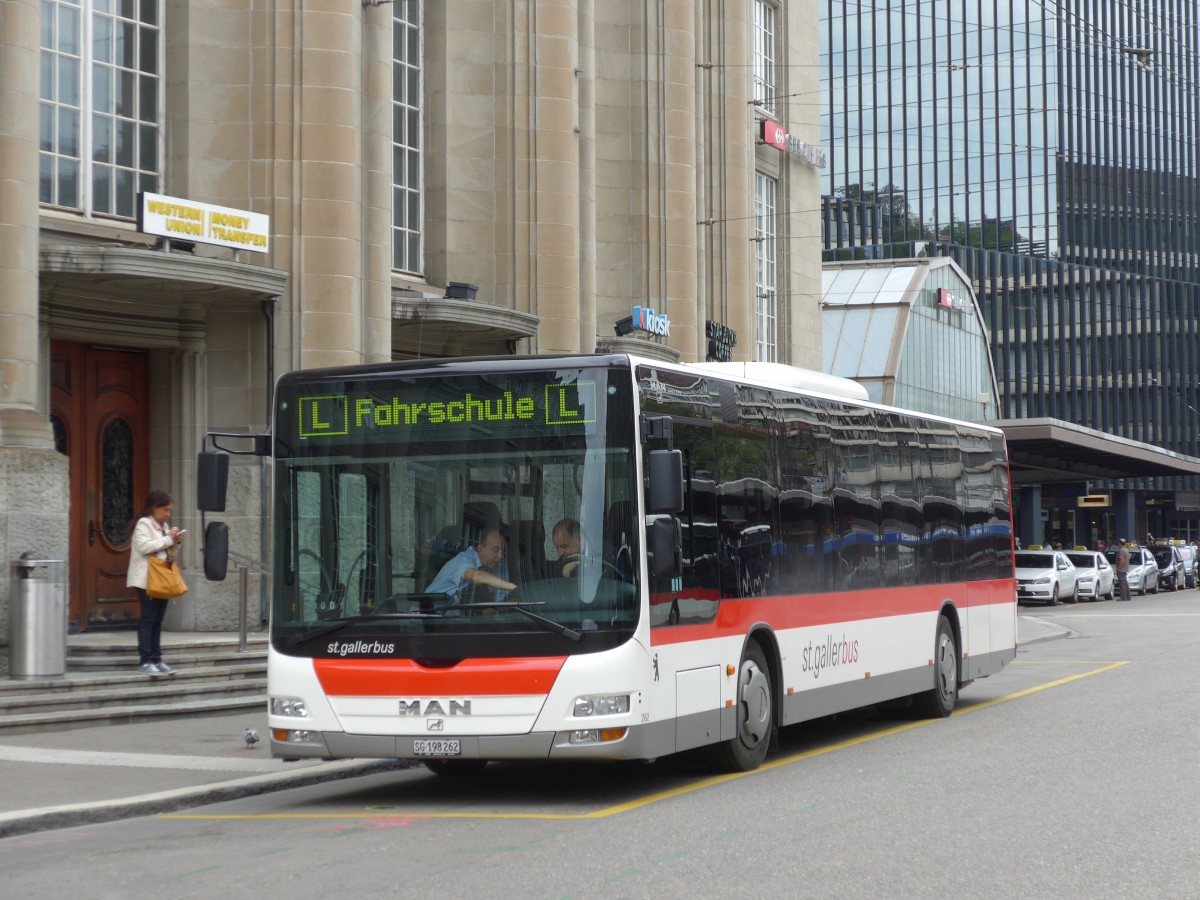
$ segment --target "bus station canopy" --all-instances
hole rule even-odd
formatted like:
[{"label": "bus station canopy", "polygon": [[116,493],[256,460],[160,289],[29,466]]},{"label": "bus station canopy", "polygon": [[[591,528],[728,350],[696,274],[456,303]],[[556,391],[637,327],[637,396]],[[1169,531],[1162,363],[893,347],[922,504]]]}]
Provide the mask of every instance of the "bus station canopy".
[{"label": "bus station canopy", "polygon": [[1200,459],[1175,453],[1155,446],[1111,435],[1062,420],[1050,418],[993,420],[985,424],[1000,428],[1004,433],[1008,447],[1011,476],[1014,485],[1099,479],[1107,480],[1142,477],[1200,476]]}]

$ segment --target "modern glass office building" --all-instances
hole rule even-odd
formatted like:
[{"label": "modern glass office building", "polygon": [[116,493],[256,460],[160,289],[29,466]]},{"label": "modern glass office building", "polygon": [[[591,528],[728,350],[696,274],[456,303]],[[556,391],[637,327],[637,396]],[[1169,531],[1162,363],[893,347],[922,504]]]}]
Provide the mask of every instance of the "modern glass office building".
[{"label": "modern glass office building", "polygon": [[[824,0],[821,5],[821,140],[829,155],[822,188],[825,260],[950,255],[971,278],[987,323],[1004,418],[1053,417],[1190,456],[1200,455],[1200,9],[1194,0],[942,0],[855,2]],[[1173,493],[1197,486],[1174,480],[1129,484],[1164,502],[1156,521],[1164,531],[1196,536],[1196,516]]]}]

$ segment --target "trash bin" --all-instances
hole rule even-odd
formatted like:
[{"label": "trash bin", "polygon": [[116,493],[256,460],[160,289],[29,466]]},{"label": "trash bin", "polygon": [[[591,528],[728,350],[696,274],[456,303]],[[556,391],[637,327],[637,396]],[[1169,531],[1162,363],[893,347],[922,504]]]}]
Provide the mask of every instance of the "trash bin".
[{"label": "trash bin", "polygon": [[10,580],[9,609],[9,677],[17,680],[64,677],[66,669],[67,631],[67,611],[63,561],[45,558],[45,554],[28,552],[12,563]]}]

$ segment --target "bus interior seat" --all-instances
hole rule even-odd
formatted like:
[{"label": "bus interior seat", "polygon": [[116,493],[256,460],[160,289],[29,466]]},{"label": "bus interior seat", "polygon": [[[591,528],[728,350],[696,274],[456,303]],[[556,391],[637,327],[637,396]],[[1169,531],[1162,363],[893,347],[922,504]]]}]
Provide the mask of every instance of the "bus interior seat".
[{"label": "bus interior seat", "polygon": [[546,578],[547,570],[545,547],[545,527],[542,522],[535,520],[517,520],[512,523],[511,530],[512,541],[508,549],[510,579],[519,584]]}]

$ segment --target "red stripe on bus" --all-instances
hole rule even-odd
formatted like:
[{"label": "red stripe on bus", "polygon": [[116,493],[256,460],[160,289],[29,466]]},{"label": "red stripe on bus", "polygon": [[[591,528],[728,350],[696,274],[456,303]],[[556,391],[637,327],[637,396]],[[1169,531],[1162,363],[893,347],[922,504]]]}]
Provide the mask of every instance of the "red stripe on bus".
[{"label": "red stripe on bus", "polygon": [[1016,605],[1015,581],[1010,578],[991,581],[885,588],[835,593],[791,595],[722,600],[714,621],[704,624],[665,626],[651,629],[651,645],[664,645],[743,634],[755,623],[766,622],[775,630],[820,626],[937,611],[946,600],[961,608],[995,605]]},{"label": "red stripe on bus", "polygon": [[331,696],[352,696],[543,695],[548,693],[567,657],[544,658],[467,659],[451,667],[427,667],[409,660],[371,660],[313,659],[314,669],[325,692]]}]

